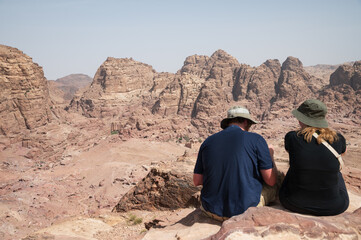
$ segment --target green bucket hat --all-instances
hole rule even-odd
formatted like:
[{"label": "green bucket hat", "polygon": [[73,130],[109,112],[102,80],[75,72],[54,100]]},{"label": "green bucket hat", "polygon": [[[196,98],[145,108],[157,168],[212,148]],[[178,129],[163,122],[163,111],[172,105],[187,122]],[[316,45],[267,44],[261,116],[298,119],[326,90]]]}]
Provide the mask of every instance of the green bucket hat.
[{"label": "green bucket hat", "polygon": [[230,120],[237,117],[240,117],[248,119],[254,124],[256,124],[258,123],[250,114],[249,110],[241,106],[233,106],[235,107],[231,107],[227,112],[227,118],[223,119],[221,122],[221,128],[224,129],[228,127],[229,123]]},{"label": "green bucket hat", "polygon": [[322,102],[318,100],[314,99],[309,99],[305,101],[298,107],[298,108],[292,111],[292,114],[301,122],[309,126],[321,128],[327,128],[328,124],[325,118],[325,117],[327,113],[327,109],[326,105]]}]

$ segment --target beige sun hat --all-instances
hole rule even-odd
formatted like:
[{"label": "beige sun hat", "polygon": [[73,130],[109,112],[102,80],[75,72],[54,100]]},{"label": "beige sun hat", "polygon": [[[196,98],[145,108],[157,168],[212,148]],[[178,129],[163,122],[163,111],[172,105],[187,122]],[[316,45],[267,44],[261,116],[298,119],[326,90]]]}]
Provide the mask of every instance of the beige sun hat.
[{"label": "beige sun hat", "polygon": [[242,106],[232,106],[227,112],[227,118],[223,119],[221,122],[221,128],[224,129],[229,126],[229,121],[234,118],[239,117],[245,118],[249,120],[254,124],[256,124],[258,123],[250,114],[249,110]]}]

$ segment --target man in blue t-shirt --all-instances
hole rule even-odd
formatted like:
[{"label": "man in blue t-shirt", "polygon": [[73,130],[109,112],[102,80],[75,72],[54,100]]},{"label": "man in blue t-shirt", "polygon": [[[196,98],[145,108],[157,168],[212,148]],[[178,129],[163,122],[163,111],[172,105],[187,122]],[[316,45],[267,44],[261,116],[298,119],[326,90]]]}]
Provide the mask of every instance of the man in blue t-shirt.
[{"label": "man in blue t-shirt", "polygon": [[250,207],[255,206],[260,206],[266,204],[261,198],[262,186],[264,182],[270,186],[276,185],[277,171],[273,159],[273,149],[269,148],[264,138],[258,134],[254,133],[248,131],[252,124],[258,123],[251,116],[248,110],[243,107],[237,106],[229,109],[227,113],[227,118],[223,119],[220,126],[223,130],[208,137],[201,145],[194,171],[193,181],[196,186],[203,185],[201,193],[201,208],[208,216],[221,221],[236,215],[241,214]]}]

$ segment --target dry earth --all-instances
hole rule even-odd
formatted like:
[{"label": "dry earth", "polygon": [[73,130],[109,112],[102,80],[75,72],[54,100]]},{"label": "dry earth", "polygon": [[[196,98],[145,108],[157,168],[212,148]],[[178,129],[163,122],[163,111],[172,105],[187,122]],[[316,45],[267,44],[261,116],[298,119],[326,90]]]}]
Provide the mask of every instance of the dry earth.
[{"label": "dry earth", "polygon": [[[100,138],[97,143],[87,150],[82,152],[70,149],[66,158],[59,162],[40,167],[30,160],[24,157],[29,149],[23,147],[19,144],[5,149],[0,153],[1,167],[0,235],[2,239],[146,239],[199,239],[217,233],[221,226],[219,223],[206,218],[193,208],[189,208],[165,211],[153,211],[135,210],[124,213],[115,213],[111,211],[122,196],[138,183],[149,171],[153,167],[159,167],[167,169],[176,169],[191,172],[194,164],[200,142],[193,143],[191,148],[185,146],[186,141],[180,142],[173,141],[165,142],[157,142],[144,139],[131,139],[124,141],[116,135]],[[275,147],[277,164],[284,172],[287,168],[287,154],[283,149],[283,134],[297,125],[297,121],[290,121],[286,124],[280,120],[275,120],[266,124],[258,126],[255,131],[264,135],[268,142]],[[344,158],[347,167],[344,171],[350,171],[354,168],[360,169],[360,129],[339,124],[332,127],[344,132],[347,139],[348,151]],[[348,187],[350,192],[351,202],[348,212],[352,212],[361,206],[360,179],[356,180],[356,184],[348,182]],[[144,223],[152,222],[159,219],[155,227],[147,230]],[[274,208],[282,208],[277,203]]]}]

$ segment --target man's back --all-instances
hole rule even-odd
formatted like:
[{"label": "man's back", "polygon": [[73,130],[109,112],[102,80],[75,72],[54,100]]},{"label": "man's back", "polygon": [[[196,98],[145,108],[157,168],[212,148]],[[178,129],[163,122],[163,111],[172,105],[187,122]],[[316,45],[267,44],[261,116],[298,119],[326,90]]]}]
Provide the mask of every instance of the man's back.
[{"label": "man's back", "polygon": [[242,213],[251,206],[257,206],[260,200],[260,196],[262,188],[262,177],[259,171],[261,169],[268,169],[272,168],[272,162],[267,144],[265,140],[260,135],[244,131],[239,126],[231,125],[224,130],[213,135],[206,139],[200,148],[194,173],[203,175],[203,186],[201,195],[202,205],[205,210],[213,213],[219,216],[231,217]]}]

